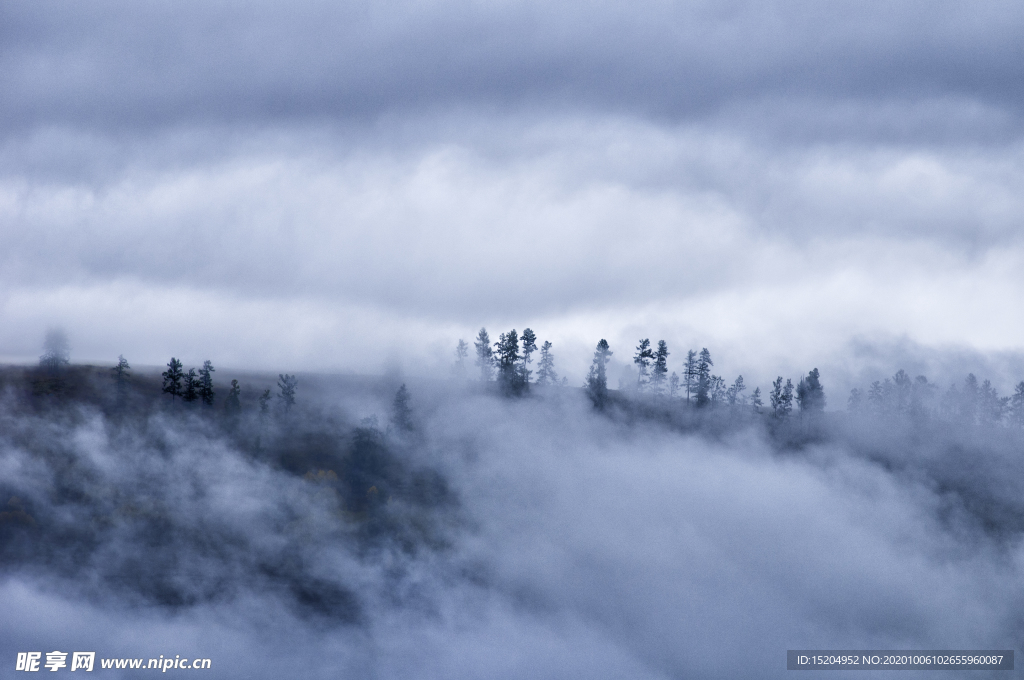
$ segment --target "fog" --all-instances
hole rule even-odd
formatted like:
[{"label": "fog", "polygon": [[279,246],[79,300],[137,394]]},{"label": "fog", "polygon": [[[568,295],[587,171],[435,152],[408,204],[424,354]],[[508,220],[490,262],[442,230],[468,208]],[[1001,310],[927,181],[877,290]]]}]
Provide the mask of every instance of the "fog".
[{"label": "fog", "polygon": [[3,656],[12,661],[17,651],[96,651],[99,658],[174,656],[212,658],[215,677],[598,677],[773,677],[785,675],[786,648],[854,649],[1013,648],[1020,639],[1021,531],[1024,527],[1022,431],[1006,425],[966,425],[933,411],[912,418],[836,411],[778,419],[722,408],[702,411],[675,399],[622,395],[600,410],[577,388],[536,388],[518,400],[462,381],[410,383],[412,431],[396,429],[391,404],[395,383],[385,379],[301,376],[295,410],[275,407],[261,420],[253,400],[273,376],[244,375],[241,414],[156,399],[159,384],[139,375],[126,403],[114,400],[104,371],[71,367],[59,389],[45,373],[8,371],[2,412],[3,556]]}]

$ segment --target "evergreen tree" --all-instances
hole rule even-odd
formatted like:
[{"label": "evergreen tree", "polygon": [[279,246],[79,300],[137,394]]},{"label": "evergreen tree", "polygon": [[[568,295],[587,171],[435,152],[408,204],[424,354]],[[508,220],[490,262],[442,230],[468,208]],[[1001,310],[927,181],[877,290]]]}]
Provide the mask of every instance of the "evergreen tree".
[{"label": "evergreen tree", "polygon": [[501,333],[498,341],[494,343],[494,357],[498,375],[498,380],[506,394],[517,394],[521,392],[522,385],[519,367],[519,343],[517,331],[513,329],[507,333]]},{"label": "evergreen tree", "polygon": [[992,425],[1001,423],[1005,414],[1008,409],[1010,397],[999,397],[997,392],[988,379],[985,379],[979,391],[979,420],[985,424]]},{"label": "evergreen tree", "polygon": [[709,392],[712,406],[715,407],[719,406],[727,398],[727,391],[724,379],[716,375],[712,375],[710,381]]},{"label": "evergreen tree", "polygon": [[772,415],[777,418],[786,418],[790,413],[792,408],[793,392],[793,386],[791,380],[787,379],[784,386],[782,382],[783,378],[780,375],[772,384],[772,390],[769,394],[770,402],[772,409]]},{"label": "evergreen tree", "polygon": [[1015,387],[1015,391],[1010,401],[1010,418],[1011,422],[1018,427],[1024,427],[1024,381],[1020,381]]},{"label": "evergreen tree", "polygon": [[557,384],[558,378],[554,368],[554,359],[551,353],[552,343],[549,341],[545,341],[540,350],[540,358],[538,366],[537,378],[536,385],[552,385]]},{"label": "evergreen tree", "polygon": [[409,432],[413,430],[412,413],[409,403],[410,397],[405,384],[403,383],[396,393],[392,406],[391,419],[391,423],[394,429],[400,432]]},{"label": "evergreen tree", "polygon": [[801,412],[814,413],[819,413],[824,410],[825,400],[823,388],[820,382],[820,375],[818,369],[816,368],[809,372],[807,377],[801,379],[796,388],[796,398]]},{"label": "evergreen tree", "polygon": [[468,356],[468,345],[464,340],[460,339],[455,351],[456,361],[453,367],[453,374],[460,379],[465,379],[466,375],[466,370],[465,361]]},{"label": "evergreen tree", "polygon": [[494,361],[492,349],[488,334],[485,328],[481,328],[474,344],[476,351],[476,364],[481,373],[481,381],[486,382],[491,381]]},{"label": "evergreen tree", "polygon": [[188,372],[184,377],[184,384],[181,395],[184,402],[189,403],[195,402],[199,397],[199,381],[195,368],[190,368]]},{"label": "evergreen tree", "polygon": [[760,387],[756,387],[754,391],[751,396],[751,404],[752,410],[755,415],[760,415],[763,404]]},{"label": "evergreen tree", "polygon": [[746,388],[741,374],[727,390],[726,398],[727,402],[732,409],[745,403],[745,397],[741,394]]},{"label": "evergreen tree", "polygon": [[525,387],[529,385],[530,379],[532,372],[528,367],[532,361],[531,354],[537,350],[536,337],[531,328],[525,328],[521,336],[522,352],[522,358],[520,368],[520,384]]},{"label": "evergreen tree", "polygon": [[667,359],[669,352],[667,348],[667,343],[663,340],[659,340],[657,348],[654,354],[653,364],[651,368],[651,374],[650,381],[653,391],[659,395],[663,393],[668,376]]},{"label": "evergreen tree", "polygon": [[269,415],[269,410],[271,398],[271,391],[268,387],[258,399],[259,413],[261,421],[265,420]]},{"label": "evergreen tree", "polygon": [[44,354],[40,356],[40,366],[46,369],[52,373],[56,373],[69,364],[70,360],[70,349],[66,333],[60,329],[51,329],[46,334],[43,345]]},{"label": "evergreen tree", "polygon": [[295,394],[297,386],[297,379],[295,375],[279,374],[279,380],[278,384],[279,390],[279,397],[284,405],[286,413],[290,411],[290,409],[295,403]]},{"label": "evergreen tree", "polygon": [[696,366],[696,406],[702,407],[710,403],[711,378],[710,369],[713,365],[708,348],[702,348]]},{"label": "evergreen tree", "polygon": [[167,371],[162,372],[163,384],[162,391],[171,395],[173,403],[175,397],[182,394],[181,382],[184,374],[182,368],[182,363],[173,356],[167,365],[168,367]]},{"label": "evergreen tree", "polygon": [[203,404],[207,406],[212,406],[214,401],[215,393],[213,387],[212,374],[215,370],[210,360],[205,360],[203,366],[199,372],[199,383],[198,392]]},{"label": "evergreen tree", "polygon": [[680,382],[679,377],[676,372],[673,371],[669,379],[669,394],[670,398],[675,399],[678,394]]},{"label": "evergreen tree", "polygon": [[608,343],[605,339],[601,339],[596,347],[592,364],[589,370],[585,387],[592,401],[596,407],[601,408],[606,404],[608,396],[606,368],[612,354]]},{"label": "evergreen tree", "polygon": [[697,369],[698,364],[697,355],[693,350],[688,350],[684,371],[684,375],[686,394],[686,398],[688,405],[692,397],[696,392],[698,374]]},{"label": "evergreen tree", "polygon": [[637,387],[638,391],[642,392],[649,379],[649,368],[654,358],[654,353],[649,339],[641,339],[636,349],[637,351],[633,358],[634,362],[638,366]]},{"label": "evergreen tree", "polygon": [[852,388],[847,403],[849,412],[860,412],[864,405],[864,401],[863,392],[857,388]]},{"label": "evergreen tree", "polygon": [[128,382],[130,378],[130,365],[123,355],[119,355],[119,360],[117,365],[112,368],[116,385],[117,400],[119,404],[123,404],[127,397]]},{"label": "evergreen tree", "polygon": [[230,389],[225,401],[225,412],[232,415],[238,414],[241,410],[240,399],[240,387],[237,379],[232,379]]}]

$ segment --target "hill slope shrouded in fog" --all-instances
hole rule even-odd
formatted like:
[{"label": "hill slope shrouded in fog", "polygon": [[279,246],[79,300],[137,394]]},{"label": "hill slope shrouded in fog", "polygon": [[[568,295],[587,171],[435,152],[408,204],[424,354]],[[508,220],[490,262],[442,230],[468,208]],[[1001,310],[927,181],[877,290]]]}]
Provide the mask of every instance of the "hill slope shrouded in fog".
[{"label": "hill slope shrouded in fog", "polygon": [[1024,530],[1024,433],[1014,427],[950,420],[937,410],[795,413],[785,420],[724,407],[697,409],[664,396],[611,392],[602,410],[580,389],[551,386],[514,399],[474,382],[408,382],[408,413],[395,411],[396,383],[386,379],[300,375],[294,407],[273,398],[262,415],[257,398],[277,377],[242,375],[239,410],[224,409],[225,379],[212,408],[161,395],[159,380],[138,373],[123,394],[114,389],[109,368],[71,366],[61,371],[4,368],[0,423],[0,546],[3,656],[26,650],[95,650],[98,657],[211,657],[216,677],[553,677],[774,677],[784,675],[786,648],[906,649],[1013,648],[1022,636],[1020,531]]}]

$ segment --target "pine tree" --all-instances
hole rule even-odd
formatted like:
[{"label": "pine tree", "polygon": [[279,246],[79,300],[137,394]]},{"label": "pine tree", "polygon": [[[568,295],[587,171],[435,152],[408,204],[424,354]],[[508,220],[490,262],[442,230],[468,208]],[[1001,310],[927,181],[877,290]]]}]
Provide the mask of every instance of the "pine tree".
[{"label": "pine tree", "polygon": [[494,361],[492,349],[488,334],[485,328],[481,328],[474,344],[476,351],[476,364],[480,371],[482,381],[487,382],[491,380],[493,369]]},{"label": "pine tree", "polygon": [[601,408],[606,404],[608,396],[607,383],[607,374],[606,370],[609,358],[613,354],[606,339],[601,339],[596,347],[592,364],[589,371],[585,385],[589,396],[596,407]]},{"label": "pine tree", "polygon": [[240,387],[237,379],[232,379],[229,391],[224,403],[225,405],[225,412],[231,415],[234,415],[239,413],[241,409],[240,400]]},{"label": "pine tree", "polygon": [[726,398],[727,402],[732,409],[745,403],[745,397],[741,394],[746,388],[741,374],[727,390]]},{"label": "pine tree", "polygon": [[284,405],[286,414],[290,409],[295,403],[295,394],[297,386],[297,379],[295,375],[279,374],[279,380],[278,384],[279,390],[279,397]]},{"label": "pine tree", "polygon": [[551,353],[552,343],[549,341],[545,341],[540,350],[540,358],[538,366],[537,378],[536,385],[552,385],[557,384],[558,378],[554,368],[554,359]]},{"label": "pine tree", "polygon": [[672,372],[672,373],[669,379],[669,395],[671,399],[675,399],[678,394],[679,390],[680,381],[679,377],[676,372]]},{"label": "pine tree", "polygon": [[1024,427],[1024,381],[1020,381],[1015,387],[1015,391],[1010,401],[1010,418],[1011,422],[1018,427]]},{"label": "pine tree", "polygon": [[847,403],[847,407],[849,411],[854,413],[859,412],[863,409],[864,401],[863,392],[857,388],[852,388]]},{"label": "pine tree", "polygon": [[783,385],[783,379],[780,375],[772,384],[772,390],[769,394],[770,403],[772,408],[772,415],[777,418],[784,418],[788,416],[792,408],[793,388],[791,380],[787,379],[785,385]]},{"label": "pine tree", "polygon": [[522,356],[520,368],[520,383],[524,388],[528,387],[532,373],[528,366],[532,360],[531,356],[533,352],[537,350],[536,340],[536,336],[531,328],[525,328],[521,336],[522,352]]},{"label": "pine tree", "polygon": [[710,399],[712,407],[717,407],[727,398],[727,391],[724,379],[720,376],[712,375],[710,379],[709,388]]},{"label": "pine tree", "polygon": [[198,386],[199,388],[199,381],[195,368],[190,368],[188,372],[184,377],[184,384],[181,395],[184,402],[189,403],[195,402],[199,397]]},{"label": "pine tree", "polygon": [[651,369],[650,383],[654,392],[659,395],[663,393],[668,376],[667,359],[669,355],[666,341],[659,339],[657,349],[654,353],[654,360]]},{"label": "pine tree", "polygon": [[693,395],[695,394],[697,385],[697,353],[692,350],[688,350],[687,355],[684,372],[684,376],[687,402],[689,404]]},{"label": "pine tree", "polygon": [[498,341],[494,343],[494,357],[498,375],[498,380],[505,394],[520,394],[522,386],[519,365],[520,357],[518,335],[515,329],[507,333],[501,333]]},{"label": "pine tree", "polygon": [[213,406],[215,394],[213,387],[212,374],[215,370],[210,360],[205,360],[203,366],[198,373],[200,377],[198,391],[203,404],[207,406]]},{"label": "pine tree", "polygon": [[173,403],[175,397],[182,394],[181,382],[184,374],[182,368],[182,363],[173,356],[167,365],[169,370],[162,372],[163,384],[162,391],[171,395]]},{"label": "pine tree", "polygon": [[258,399],[259,413],[261,421],[266,419],[268,417],[271,398],[271,391],[268,387]]},{"label": "pine tree", "polygon": [[394,429],[400,432],[409,432],[413,430],[412,413],[409,403],[410,397],[405,384],[403,383],[396,393],[392,406],[391,419],[391,423]]},{"label": "pine tree", "polygon": [[128,382],[130,378],[130,365],[123,355],[119,355],[119,360],[117,365],[112,369],[116,383],[116,390],[118,403],[123,404],[127,397]]},{"label": "pine tree", "polygon": [[751,396],[751,404],[752,410],[755,415],[760,415],[763,404],[760,387],[756,387],[754,391]]},{"label": "pine tree", "polygon": [[702,407],[710,403],[711,378],[710,369],[713,365],[708,348],[702,348],[696,367],[696,406]]},{"label": "pine tree", "polygon": [[464,340],[460,339],[455,351],[456,361],[453,367],[453,374],[460,379],[465,379],[466,375],[466,370],[465,361],[468,356],[468,345]]},{"label": "pine tree", "polygon": [[[825,398],[823,388],[820,382],[820,375],[818,369],[816,368],[809,372],[807,377],[801,379],[796,388],[796,398],[802,413],[819,413],[823,411],[825,404]],[[907,402],[909,403],[909,391]]]},{"label": "pine tree", "polygon": [[638,366],[637,387],[638,391],[643,391],[649,379],[648,375],[650,365],[654,358],[654,353],[649,339],[641,339],[636,349],[637,351],[633,358],[634,362]]},{"label": "pine tree", "polygon": [[46,369],[52,373],[56,373],[62,369],[70,363],[70,349],[66,333],[60,329],[51,329],[46,334],[43,345],[44,354],[40,356],[40,366]]}]

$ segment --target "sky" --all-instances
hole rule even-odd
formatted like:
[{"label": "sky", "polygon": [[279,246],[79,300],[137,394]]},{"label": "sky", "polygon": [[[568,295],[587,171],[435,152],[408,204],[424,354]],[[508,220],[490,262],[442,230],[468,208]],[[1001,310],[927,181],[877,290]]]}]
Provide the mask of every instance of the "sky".
[{"label": "sky", "polygon": [[574,383],[581,382],[597,339],[609,338],[620,373],[639,338],[667,339],[674,371],[688,348],[708,347],[727,378],[742,372],[753,385],[820,366],[826,389],[882,377],[914,362],[931,376],[961,378],[967,369],[988,371],[1003,393],[1024,376],[1022,293],[1024,184],[1024,7],[1015,2],[644,2],[640,3],[460,2],[63,2],[10,0],[0,10],[0,361],[34,362],[48,327],[67,330],[74,360],[160,366],[171,356],[242,369],[444,375],[457,339],[529,326],[554,344],[557,365]]}]

